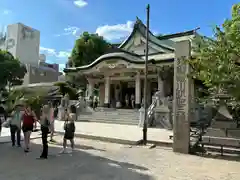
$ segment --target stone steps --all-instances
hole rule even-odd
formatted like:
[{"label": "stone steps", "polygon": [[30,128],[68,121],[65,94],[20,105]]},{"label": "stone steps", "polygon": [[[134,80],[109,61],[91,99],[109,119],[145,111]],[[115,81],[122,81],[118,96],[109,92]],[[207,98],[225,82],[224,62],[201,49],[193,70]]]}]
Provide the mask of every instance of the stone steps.
[{"label": "stone steps", "polygon": [[112,109],[108,111],[107,110],[103,111],[97,111],[93,112],[90,114],[80,114],[78,118],[78,121],[96,122],[103,123],[117,124],[134,125],[138,125],[139,121],[139,112],[136,110],[118,110],[120,109],[112,110]]}]

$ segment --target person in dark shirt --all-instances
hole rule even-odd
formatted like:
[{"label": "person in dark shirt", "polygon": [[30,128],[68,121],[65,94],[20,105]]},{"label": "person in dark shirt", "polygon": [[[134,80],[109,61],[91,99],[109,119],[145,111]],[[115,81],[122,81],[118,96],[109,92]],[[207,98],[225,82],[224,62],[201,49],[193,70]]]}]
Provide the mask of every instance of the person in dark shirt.
[{"label": "person in dark shirt", "polygon": [[5,109],[1,106],[0,107],[0,135],[1,137],[2,128],[2,124],[6,119],[6,115],[7,117]]},{"label": "person in dark shirt", "polygon": [[63,141],[63,150],[59,153],[65,153],[66,151],[67,141],[68,139],[71,143],[71,149],[70,153],[72,153],[74,150],[74,143],[75,127],[75,122],[77,118],[76,115],[76,107],[73,105],[71,105],[69,111],[71,112],[66,112],[66,117],[64,125],[64,129],[65,131]]}]

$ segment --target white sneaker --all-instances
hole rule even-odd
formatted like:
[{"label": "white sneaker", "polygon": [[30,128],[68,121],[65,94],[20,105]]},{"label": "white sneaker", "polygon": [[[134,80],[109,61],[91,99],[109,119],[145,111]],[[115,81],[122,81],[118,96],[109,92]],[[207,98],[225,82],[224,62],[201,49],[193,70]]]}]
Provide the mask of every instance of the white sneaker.
[{"label": "white sneaker", "polygon": [[62,149],[60,152],[60,154],[62,154],[66,153],[66,149]]}]

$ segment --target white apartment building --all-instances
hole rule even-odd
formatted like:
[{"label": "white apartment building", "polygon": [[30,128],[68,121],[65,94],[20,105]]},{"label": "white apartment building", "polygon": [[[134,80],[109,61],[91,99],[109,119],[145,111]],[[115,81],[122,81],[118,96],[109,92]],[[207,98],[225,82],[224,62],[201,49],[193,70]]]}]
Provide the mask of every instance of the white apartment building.
[{"label": "white apartment building", "polygon": [[6,35],[0,39],[0,49],[4,49],[10,52],[15,57],[19,59],[21,63],[26,65],[27,73],[24,78],[24,85],[33,84],[31,83],[53,82],[58,81],[59,72],[59,68],[58,64],[52,64],[46,63],[46,56],[43,54],[39,55],[40,43],[40,31],[32,28],[21,23],[12,24],[7,26]]}]

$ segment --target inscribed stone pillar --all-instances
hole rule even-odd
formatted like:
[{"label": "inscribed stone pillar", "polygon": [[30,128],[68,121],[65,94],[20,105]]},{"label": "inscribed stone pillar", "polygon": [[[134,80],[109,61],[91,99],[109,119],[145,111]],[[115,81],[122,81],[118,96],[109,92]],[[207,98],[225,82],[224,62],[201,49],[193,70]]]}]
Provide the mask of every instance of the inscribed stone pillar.
[{"label": "inscribed stone pillar", "polygon": [[135,108],[139,109],[140,107],[141,109],[141,82],[140,73],[138,72],[136,76],[135,83]]},{"label": "inscribed stone pillar", "polygon": [[108,107],[109,109],[110,105],[110,77],[105,77],[105,94],[104,103],[104,107]]},{"label": "inscribed stone pillar", "polygon": [[192,84],[191,86],[191,81],[187,76],[190,71],[190,68],[186,61],[184,60],[190,58],[191,52],[191,48],[190,41],[186,40],[187,41],[181,41],[176,43],[175,50],[174,73],[174,89],[173,112],[173,150],[174,152],[185,153],[189,153],[190,137],[190,123],[191,113],[190,109],[191,97],[191,90]]}]

